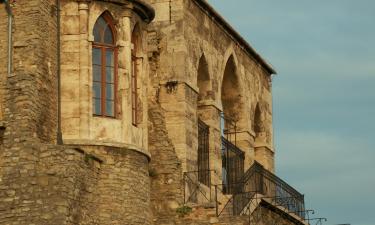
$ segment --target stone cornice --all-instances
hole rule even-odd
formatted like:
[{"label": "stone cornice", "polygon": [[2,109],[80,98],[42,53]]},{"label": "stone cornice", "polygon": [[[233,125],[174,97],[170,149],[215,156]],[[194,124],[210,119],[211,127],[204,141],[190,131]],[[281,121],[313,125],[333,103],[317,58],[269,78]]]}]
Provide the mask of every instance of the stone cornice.
[{"label": "stone cornice", "polygon": [[86,139],[64,139],[64,144],[72,146],[100,146],[113,147],[122,148],[125,150],[135,151],[144,155],[150,160],[151,158],[151,154],[145,149],[139,147],[135,145],[131,144],[117,142],[105,141],[92,140]]},{"label": "stone cornice", "polygon": [[217,22],[218,26],[222,28],[226,34],[228,34],[233,40],[239,44],[246,53],[251,57],[261,64],[261,65],[270,75],[275,74],[277,73],[271,65],[259,55],[253,47],[251,47],[249,43],[230,25],[206,0],[193,0],[194,3],[204,12],[208,15],[210,19],[216,22]]},{"label": "stone cornice", "polygon": [[155,11],[153,7],[149,4],[142,0],[79,0],[85,2],[96,1],[107,2],[123,6],[128,6],[133,9],[134,12],[138,14],[141,18],[141,19],[147,23],[149,23],[154,19],[155,15]]}]

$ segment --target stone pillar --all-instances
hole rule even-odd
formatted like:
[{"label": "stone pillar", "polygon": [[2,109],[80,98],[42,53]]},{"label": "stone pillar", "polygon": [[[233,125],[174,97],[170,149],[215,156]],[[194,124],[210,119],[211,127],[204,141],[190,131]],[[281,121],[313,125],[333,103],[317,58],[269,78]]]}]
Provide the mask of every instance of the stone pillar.
[{"label": "stone pillar", "polygon": [[255,150],[255,160],[259,162],[259,163],[263,165],[263,167],[272,172],[274,172],[274,152],[272,148],[269,144],[267,144],[266,136],[266,132],[261,132],[257,134],[255,141],[254,152]]},{"label": "stone pillar", "polygon": [[122,137],[125,137],[127,143],[132,143],[131,137],[132,129],[131,122],[130,124],[132,114],[131,113],[131,81],[130,77],[131,69],[131,51],[132,47],[131,42],[131,34],[132,28],[131,19],[133,15],[132,8],[129,6],[124,6],[123,9],[122,17],[120,20],[120,30],[117,43],[117,46],[119,46],[118,59],[118,99],[121,103],[118,109],[121,113],[122,123]]},{"label": "stone pillar", "polygon": [[198,144],[197,133],[196,103],[197,97],[197,92],[184,82],[171,81],[162,84],[159,96],[159,101],[162,108],[165,112],[166,124],[169,136],[175,148],[178,157],[181,161],[183,171],[197,171],[197,146]]},{"label": "stone pillar", "polygon": [[254,151],[252,145],[253,136],[252,135],[249,131],[245,130],[239,130],[237,134],[236,135],[236,146],[240,148],[245,154],[244,168],[244,172],[253,164],[254,158]]},{"label": "stone pillar", "polygon": [[211,173],[212,177],[211,178],[211,184],[222,184],[222,169],[221,148],[222,148],[221,144],[220,121],[220,110],[218,106],[213,102],[206,102],[202,104],[199,104],[198,109],[198,117],[207,124],[210,128],[209,145],[210,153],[209,158],[210,156],[210,170],[216,171]]},{"label": "stone pillar", "polygon": [[90,99],[91,87],[90,83],[92,79],[90,75],[91,68],[90,67],[90,53],[92,50],[90,42],[89,44],[90,37],[90,33],[92,33],[88,31],[88,26],[89,22],[88,17],[88,4],[85,0],[79,3],[79,36],[80,34],[79,43],[79,92],[79,106],[80,110],[79,115],[80,119],[79,128],[79,138],[85,139],[90,136],[90,125],[91,107],[90,103],[93,99]]}]

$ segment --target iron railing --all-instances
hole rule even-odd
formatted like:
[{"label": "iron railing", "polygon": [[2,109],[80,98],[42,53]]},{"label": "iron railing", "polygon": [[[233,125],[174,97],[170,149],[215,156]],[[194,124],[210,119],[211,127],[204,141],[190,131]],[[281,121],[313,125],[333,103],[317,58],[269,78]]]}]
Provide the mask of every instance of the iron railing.
[{"label": "iron railing", "polygon": [[285,208],[289,211],[294,212],[301,218],[305,218],[304,212],[305,210],[304,200],[304,196],[284,181],[275,175],[271,172],[265,169],[262,165],[255,161],[251,168],[245,173],[241,181],[244,186],[240,187],[239,186],[240,192],[250,192],[254,191],[261,194],[265,196],[275,196],[275,200],[277,204]]},{"label": "iron railing", "polygon": [[239,193],[234,189],[239,185],[236,185],[244,175],[244,152],[242,151],[236,146],[226,139],[227,138],[222,137],[222,170],[223,182],[224,186],[223,188],[224,194],[228,194]]},{"label": "iron railing", "polygon": [[210,186],[211,184],[210,167],[209,158],[209,126],[202,121],[202,120],[198,119],[198,179],[200,183],[207,185],[205,186]]},{"label": "iron railing", "polygon": [[199,181],[199,173],[204,172],[210,174],[207,176],[211,177],[211,173],[215,171],[208,170],[210,171],[194,171],[184,172],[183,178],[184,188],[184,204],[189,203],[195,203],[210,202],[213,200],[212,197],[212,188],[211,183],[210,181],[208,186],[204,184]]},{"label": "iron railing", "polygon": [[231,215],[241,215],[256,194],[261,194],[265,199],[268,198],[272,199],[272,203],[276,206],[280,206],[284,208],[289,212],[292,212],[300,217],[300,218],[305,219],[305,213],[304,196],[297,191],[281,179],[266,169],[256,161],[254,163],[238,182],[230,185],[232,195],[223,209],[219,210],[218,216],[224,213],[221,212],[231,213]]}]

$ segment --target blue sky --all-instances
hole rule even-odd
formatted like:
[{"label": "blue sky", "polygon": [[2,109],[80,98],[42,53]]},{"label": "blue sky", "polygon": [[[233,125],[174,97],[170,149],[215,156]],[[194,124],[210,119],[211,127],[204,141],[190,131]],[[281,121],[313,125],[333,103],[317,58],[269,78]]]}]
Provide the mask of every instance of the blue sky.
[{"label": "blue sky", "polygon": [[275,67],[279,74],[273,78],[274,124],[277,174],[305,195],[307,208],[314,209],[317,217],[327,217],[328,221],[323,224],[332,225],[342,223],[350,223],[354,225],[375,225],[375,65],[375,0],[234,0],[230,1],[216,0],[208,1],[232,24],[255,49]]}]

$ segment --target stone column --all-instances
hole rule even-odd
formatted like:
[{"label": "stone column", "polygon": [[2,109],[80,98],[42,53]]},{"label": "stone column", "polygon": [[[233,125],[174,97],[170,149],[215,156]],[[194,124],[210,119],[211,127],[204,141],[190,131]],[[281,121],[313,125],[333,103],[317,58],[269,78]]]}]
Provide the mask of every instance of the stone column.
[{"label": "stone column", "polygon": [[80,33],[79,44],[80,42],[79,49],[79,88],[80,86],[79,93],[80,117],[79,134],[79,138],[84,139],[88,139],[90,135],[90,131],[91,103],[92,99],[90,99],[91,87],[90,83],[92,79],[90,75],[91,68],[90,67],[90,52],[92,51],[90,41],[92,41],[88,29],[89,20],[88,19],[88,3],[85,1],[81,1],[79,4],[79,27]]},{"label": "stone column", "polygon": [[124,142],[131,143],[131,135],[132,130],[131,123],[131,93],[130,89],[131,85],[130,72],[131,74],[131,51],[132,47],[131,42],[131,32],[132,28],[131,19],[133,15],[132,9],[130,5],[123,6],[123,11],[119,26],[120,26],[119,31],[117,46],[119,46],[118,57],[118,97],[119,105],[118,110],[121,114],[122,122],[122,138],[126,139]]},{"label": "stone column", "polygon": [[254,152],[251,142],[252,144],[253,137],[251,133],[247,130],[238,130],[236,136],[236,146],[240,148],[245,154],[244,168],[244,172],[246,172],[250,167],[253,163],[254,159]]},{"label": "stone column", "polygon": [[255,139],[254,149],[255,153],[255,160],[256,160],[261,164],[268,170],[272,172],[274,172],[274,152],[270,144],[267,143],[266,136],[266,132],[262,132],[258,133]]},{"label": "stone column", "polygon": [[203,121],[210,127],[209,144],[210,160],[209,158],[210,164],[210,170],[216,171],[211,173],[211,184],[222,184],[222,170],[221,147],[222,149],[221,143],[220,120],[220,113],[221,111],[217,105],[212,101],[205,101],[204,103],[200,103],[198,107],[198,117]]}]

